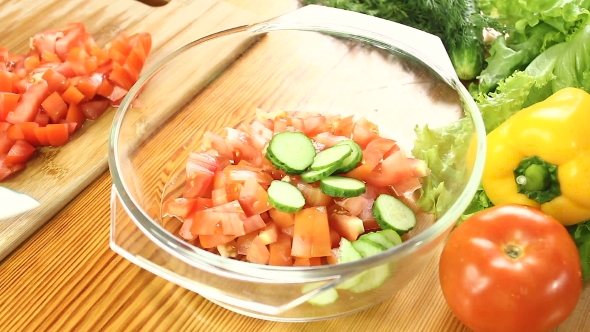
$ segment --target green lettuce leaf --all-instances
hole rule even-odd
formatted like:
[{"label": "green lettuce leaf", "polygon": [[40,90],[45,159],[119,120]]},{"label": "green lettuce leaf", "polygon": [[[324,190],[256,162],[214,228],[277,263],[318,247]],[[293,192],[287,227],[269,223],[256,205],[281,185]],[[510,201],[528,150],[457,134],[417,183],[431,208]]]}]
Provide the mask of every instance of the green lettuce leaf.
[{"label": "green lettuce leaf", "polygon": [[565,35],[548,24],[542,23],[532,27],[527,28],[524,33],[516,32],[507,38],[500,36],[492,42],[490,50],[490,55],[486,60],[487,66],[478,77],[479,81],[479,91],[486,93],[493,90],[501,80],[509,76],[516,70],[522,70],[536,57],[547,48],[555,44],[565,40]]},{"label": "green lettuce leaf", "polygon": [[552,90],[555,92],[566,87],[576,87],[584,90],[590,92],[590,25],[587,25],[581,29],[567,42],[567,46],[560,55],[556,62],[554,71],[555,79],[552,83]]},{"label": "green lettuce leaf", "polygon": [[567,227],[578,248],[580,255],[582,266],[583,279],[586,280],[590,279],[590,220],[576,225],[569,226]]}]

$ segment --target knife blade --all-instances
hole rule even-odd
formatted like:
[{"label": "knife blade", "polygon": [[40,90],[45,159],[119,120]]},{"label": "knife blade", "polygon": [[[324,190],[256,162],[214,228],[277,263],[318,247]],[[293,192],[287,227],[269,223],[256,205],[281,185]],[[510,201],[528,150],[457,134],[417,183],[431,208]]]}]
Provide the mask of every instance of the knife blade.
[{"label": "knife blade", "polygon": [[0,220],[9,218],[23,213],[31,210],[40,206],[39,202],[33,198],[25,194],[14,191],[5,187],[0,186]]}]

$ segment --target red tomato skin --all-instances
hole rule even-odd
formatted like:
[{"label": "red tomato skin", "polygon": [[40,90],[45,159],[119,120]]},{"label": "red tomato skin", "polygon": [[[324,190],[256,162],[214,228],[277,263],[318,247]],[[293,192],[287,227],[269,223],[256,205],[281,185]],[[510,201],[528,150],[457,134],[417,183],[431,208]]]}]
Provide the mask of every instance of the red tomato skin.
[{"label": "red tomato skin", "polygon": [[[441,255],[439,266],[439,277],[444,297],[457,318],[476,332],[548,331],[556,327],[566,319],[576,306],[582,290],[581,270],[579,253],[569,233],[559,222],[538,210],[527,206],[505,205],[485,210],[468,219],[451,233]],[[510,258],[504,250],[509,244],[521,248],[521,255],[517,258]]]},{"label": "red tomato skin", "polygon": [[48,94],[48,85],[43,79],[38,83],[30,86],[22,95],[15,109],[6,115],[6,121],[15,124],[34,120],[39,110],[39,106]]}]

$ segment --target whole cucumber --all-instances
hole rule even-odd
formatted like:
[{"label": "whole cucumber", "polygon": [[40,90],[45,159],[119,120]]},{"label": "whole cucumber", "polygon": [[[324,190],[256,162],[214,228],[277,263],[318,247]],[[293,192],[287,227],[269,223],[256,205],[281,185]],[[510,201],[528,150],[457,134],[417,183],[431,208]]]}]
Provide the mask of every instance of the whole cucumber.
[{"label": "whole cucumber", "polygon": [[448,52],[452,63],[458,76],[462,80],[473,80],[481,73],[483,66],[485,56],[483,43],[476,35],[474,29],[476,28],[466,27],[465,31],[466,37],[464,40],[453,47],[449,47]]}]

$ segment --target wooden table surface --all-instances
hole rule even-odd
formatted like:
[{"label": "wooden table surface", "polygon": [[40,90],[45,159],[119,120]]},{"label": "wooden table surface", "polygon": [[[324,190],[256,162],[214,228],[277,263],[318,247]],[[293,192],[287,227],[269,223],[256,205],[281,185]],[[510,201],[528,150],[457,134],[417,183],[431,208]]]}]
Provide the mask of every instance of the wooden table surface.
[{"label": "wooden table surface", "polygon": [[[406,287],[391,299],[362,312],[336,319],[309,323],[276,323],[246,317],[224,309],[195,294],[137,267],[109,249],[110,210],[109,206],[111,179],[108,173],[104,173],[59,212],[43,227],[0,263],[0,331],[239,331],[404,331],[470,331],[451,314],[445,303],[438,283],[436,258]],[[590,291],[588,284],[576,310],[557,331],[590,331],[590,318],[586,317],[590,309]],[[256,13],[265,1],[243,0],[226,0],[233,4]],[[271,17],[285,10],[286,6],[278,6],[274,1],[264,11]]]}]

